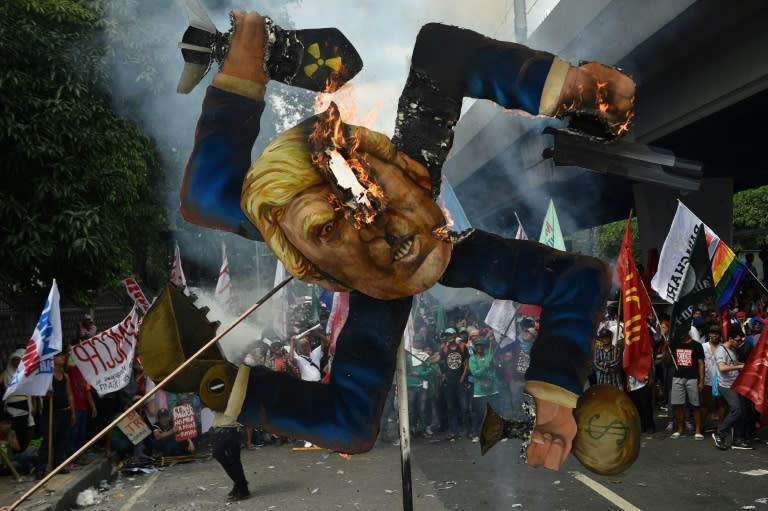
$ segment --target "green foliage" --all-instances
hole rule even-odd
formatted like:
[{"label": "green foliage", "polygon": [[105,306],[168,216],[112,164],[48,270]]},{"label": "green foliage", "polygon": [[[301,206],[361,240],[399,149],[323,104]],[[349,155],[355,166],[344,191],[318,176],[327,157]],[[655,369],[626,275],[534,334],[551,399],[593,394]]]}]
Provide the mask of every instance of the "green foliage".
[{"label": "green foliage", "polygon": [[766,224],[766,216],[768,213],[768,185],[756,188],[742,191],[734,194],[733,214],[733,224],[735,229],[764,227]]},{"label": "green foliage", "polygon": [[46,288],[55,276],[63,292],[86,302],[91,291],[101,289],[133,272],[137,258],[142,259],[150,238],[166,230],[164,214],[157,196],[157,187],[164,179],[152,140],[137,127],[111,110],[101,62],[105,52],[102,2],[82,0],[11,0],[0,3],[0,44],[4,64],[0,70],[0,149],[3,155],[3,186],[0,190],[0,282],[18,289]]}]

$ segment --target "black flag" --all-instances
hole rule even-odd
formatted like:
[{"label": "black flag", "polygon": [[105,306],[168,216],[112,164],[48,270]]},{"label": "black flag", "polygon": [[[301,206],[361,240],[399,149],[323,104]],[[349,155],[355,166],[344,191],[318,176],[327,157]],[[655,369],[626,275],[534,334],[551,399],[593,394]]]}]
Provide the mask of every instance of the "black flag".
[{"label": "black flag", "polygon": [[672,306],[670,331],[669,335],[672,343],[678,343],[682,335],[690,331],[693,311],[696,304],[707,299],[715,299],[714,283],[703,224],[699,224],[696,228],[696,238],[692,247],[689,252],[690,261],[683,280],[678,300]]}]

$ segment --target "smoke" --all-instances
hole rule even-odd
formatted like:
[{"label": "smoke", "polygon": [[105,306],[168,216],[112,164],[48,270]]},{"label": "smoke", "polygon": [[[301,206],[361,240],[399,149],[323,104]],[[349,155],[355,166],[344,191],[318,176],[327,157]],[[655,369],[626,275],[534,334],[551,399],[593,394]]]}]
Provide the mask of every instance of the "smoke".
[{"label": "smoke", "polygon": [[[223,337],[219,342],[219,347],[225,359],[236,365],[241,364],[245,355],[262,339],[263,332],[271,326],[268,315],[263,313],[259,314],[257,310],[252,316],[242,322]],[[220,321],[219,333],[227,326],[234,322],[239,316],[231,308],[224,305],[215,299],[214,291],[205,290],[200,288],[192,287],[189,291],[197,297],[195,304],[198,308],[208,307],[209,311],[207,315],[208,321]]]}]

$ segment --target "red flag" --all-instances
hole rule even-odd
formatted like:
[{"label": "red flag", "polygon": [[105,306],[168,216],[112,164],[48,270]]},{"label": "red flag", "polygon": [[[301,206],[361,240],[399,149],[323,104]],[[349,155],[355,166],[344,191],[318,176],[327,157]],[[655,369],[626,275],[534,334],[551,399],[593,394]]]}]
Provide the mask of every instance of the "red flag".
[{"label": "red flag", "polygon": [[[348,317],[349,309],[349,292],[335,292],[333,296],[332,308],[327,323],[327,329],[330,343],[329,346],[329,352],[331,359],[329,365],[332,369],[332,359],[335,354],[336,346],[336,342],[341,331]],[[326,384],[330,382],[330,371],[323,377],[322,382]]]},{"label": "red flag", "polygon": [[648,374],[652,360],[652,351],[649,331],[646,325],[646,318],[651,312],[650,300],[637,270],[632,253],[632,240],[631,223],[632,217],[631,213],[627,223],[625,234],[616,264],[616,272],[620,280],[623,311],[624,333],[624,352],[623,365],[625,373],[639,380],[645,380]]},{"label": "red flag", "polygon": [[768,415],[768,403],[766,403],[766,393],[768,385],[768,329],[763,329],[762,333],[758,342],[738,376],[732,385],[732,389],[753,402],[756,408],[763,416]]}]

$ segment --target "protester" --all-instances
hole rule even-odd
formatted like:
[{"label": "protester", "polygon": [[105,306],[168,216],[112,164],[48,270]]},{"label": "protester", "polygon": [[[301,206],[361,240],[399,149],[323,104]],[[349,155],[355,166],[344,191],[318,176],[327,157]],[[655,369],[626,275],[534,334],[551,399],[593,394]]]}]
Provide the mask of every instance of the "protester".
[{"label": "protester", "polygon": [[721,342],[720,328],[714,328],[709,333],[707,340],[702,346],[705,357],[705,368],[704,385],[702,395],[702,419],[704,423],[704,429],[714,430],[725,416],[726,407],[725,402],[720,396],[717,390],[717,382],[716,377],[718,370],[716,360],[716,354]]},{"label": "protester", "polygon": [[[105,443],[105,457],[110,458],[116,456],[118,461],[128,457],[141,455],[144,451],[144,441],[134,445],[128,437],[127,437],[118,426],[112,428],[106,436]],[[130,408],[132,401],[126,396],[121,394],[118,411],[108,420],[113,421],[119,416],[121,411],[123,412]]]},{"label": "protester", "polygon": [[[453,443],[459,436],[460,422],[464,422],[467,415],[466,389],[465,385],[468,369],[469,352],[464,343],[459,342],[460,337],[456,333],[454,329],[450,328],[445,331],[448,335],[446,345],[442,347],[438,355],[442,367],[443,377],[442,390],[445,396],[449,425],[449,434],[445,439]],[[466,429],[468,433],[472,425],[467,425]]]},{"label": "protester", "polygon": [[526,382],[525,373],[530,363],[530,352],[537,335],[534,319],[524,318],[517,324],[518,335],[515,343],[514,339],[504,338],[500,344],[498,349],[494,355],[501,392],[502,407],[506,416],[514,420],[522,420],[526,417],[522,406],[523,390]]},{"label": "protester", "polygon": [[471,434],[473,443],[479,442],[479,435],[481,423],[488,404],[498,411],[499,405],[499,390],[496,372],[493,361],[493,351],[485,352],[489,345],[489,340],[484,337],[477,337],[474,341],[475,351],[469,358],[469,368],[474,378],[472,409],[472,426]]},{"label": "protester", "polygon": [[[8,397],[5,401],[5,410],[12,418],[12,423],[11,427],[16,434],[21,450],[25,450],[30,440],[32,431],[29,426],[33,421],[33,415],[30,411],[30,405],[31,401],[27,396],[14,394]],[[25,350],[21,347],[11,353],[5,370],[3,374],[3,393],[10,386]]]},{"label": "protester", "polygon": [[679,439],[684,437],[685,431],[685,410],[686,398],[692,409],[695,428],[694,440],[703,440],[700,394],[704,385],[704,352],[701,344],[693,340],[688,332],[682,334],[681,339],[677,342],[672,342],[671,348],[676,366],[674,373],[670,395],[670,403],[673,407],[677,430],[671,435],[671,439]]},{"label": "protester", "polygon": [[82,319],[78,325],[77,334],[77,339],[80,340],[88,339],[95,336],[99,332],[93,318],[90,314],[85,314]]},{"label": "protester", "polygon": [[751,445],[745,440],[745,416],[739,394],[731,388],[740,370],[744,367],[743,363],[738,362],[736,353],[733,347],[733,338],[729,336],[723,344],[718,347],[715,357],[718,370],[718,389],[728,406],[728,413],[712,437],[716,447],[721,450],[728,450],[727,438],[732,432],[733,438],[731,449],[752,450]]},{"label": "protester", "polygon": [[[34,465],[35,458],[30,456],[24,456],[22,447],[17,434],[12,427],[13,417],[7,413],[3,413],[0,417],[0,449],[5,453],[6,457],[0,460],[0,475],[11,475],[14,469],[17,474],[27,474]],[[6,462],[10,462],[10,467]]]},{"label": "protester", "polygon": [[607,328],[599,330],[597,344],[594,355],[594,366],[596,373],[596,380],[598,384],[610,385],[624,391],[623,355],[622,344],[614,346],[612,342],[613,336],[613,332]]},{"label": "protester", "polygon": [[[64,461],[70,433],[70,428],[76,423],[76,416],[72,391],[69,379],[65,369],[68,354],[67,350],[56,354],[53,359],[54,365],[52,379],[52,389],[43,401],[42,426],[43,433],[41,446],[39,450],[35,477],[39,480],[43,478],[47,471],[49,441],[53,447],[53,454],[52,467],[58,466]],[[52,430],[48,426],[48,418],[50,413],[53,413]],[[59,473],[67,473],[70,471],[66,468]]]},{"label": "protester", "polygon": [[170,412],[166,407],[157,411],[158,422],[153,428],[153,436],[156,448],[163,456],[176,456],[186,454],[193,454],[195,451],[195,445],[191,439],[180,441],[175,440],[177,429],[173,423]]},{"label": "protester", "polygon": [[70,357],[67,370],[73,397],[73,403],[76,419],[74,424],[70,432],[70,437],[67,452],[68,456],[74,453],[84,445],[88,438],[87,429],[89,418],[94,419],[97,415],[96,405],[89,387],[78,367]]},{"label": "protester", "polygon": [[213,444],[212,455],[219,462],[229,478],[233,481],[234,485],[228,496],[228,501],[236,501],[243,500],[249,497],[250,493],[242,464],[240,452],[242,426],[238,423],[230,424],[228,423],[224,426],[218,426],[215,420],[223,414],[217,413],[214,422],[214,426],[211,431]]},{"label": "protester", "polygon": [[410,430],[413,436],[423,436],[431,439],[430,416],[426,410],[432,406],[428,400],[430,393],[430,379],[431,369],[428,364],[428,355],[423,351],[424,341],[422,335],[414,335],[411,350],[406,356],[406,375],[408,394]]}]

